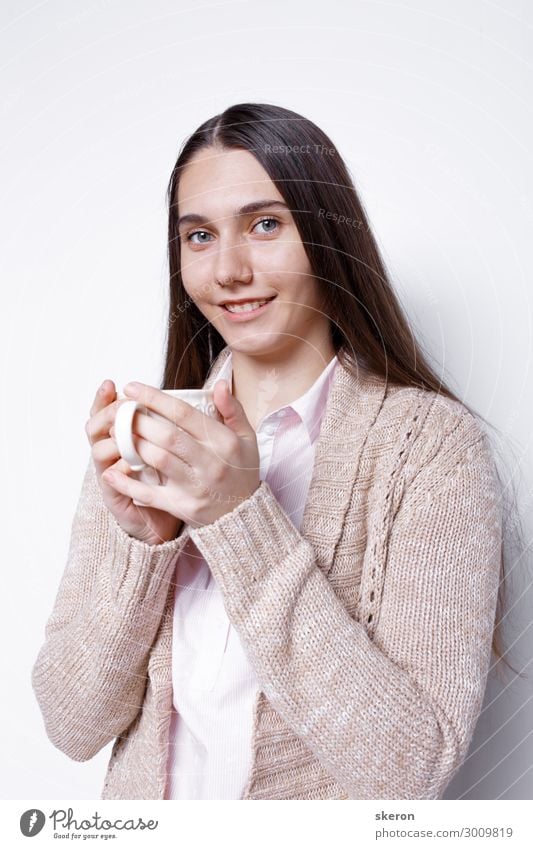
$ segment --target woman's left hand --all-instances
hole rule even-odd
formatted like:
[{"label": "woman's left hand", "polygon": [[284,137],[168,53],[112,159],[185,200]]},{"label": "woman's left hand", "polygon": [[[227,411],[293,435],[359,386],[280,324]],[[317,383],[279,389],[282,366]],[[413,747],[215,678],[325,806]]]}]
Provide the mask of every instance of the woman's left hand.
[{"label": "woman's left hand", "polygon": [[137,384],[137,391],[132,383],[124,387],[124,393],[164,417],[165,421],[148,415],[139,410],[135,414],[133,437],[136,450],[146,464],[157,470],[162,483],[154,485],[138,481],[116,470],[102,474],[106,481],[120,492],[145,505],[163,510],[183,520],[193,528],[214,522],[250,496],[260,485],[259,467],[260,463],[256,434],[245,414],[242,406],[230,392],[226,381],[220,380],[214,386],[214,402],[223,419],[223,423],[202,413],[184,401],[145,384]]}]

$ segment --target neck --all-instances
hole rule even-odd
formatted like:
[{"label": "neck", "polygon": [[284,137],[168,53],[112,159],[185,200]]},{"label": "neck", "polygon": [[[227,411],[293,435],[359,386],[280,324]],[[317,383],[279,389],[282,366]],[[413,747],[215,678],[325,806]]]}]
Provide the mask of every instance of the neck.
[{"label": "neck", "polygon": [[250,423],[255,431],[265,416],[277,409],[291,403],[307,391],[334,357],[335,351],[329,338],[320,346],[303,343],[264,354],[254,355],[232,350],[232,393],[241,404]]}]

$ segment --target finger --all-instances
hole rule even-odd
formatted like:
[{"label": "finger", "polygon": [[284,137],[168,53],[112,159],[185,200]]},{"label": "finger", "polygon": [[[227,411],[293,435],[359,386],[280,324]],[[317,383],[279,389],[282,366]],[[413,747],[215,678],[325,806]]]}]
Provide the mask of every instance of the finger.
[{"label": "finger", "polygon": [[119,457],[109,468],[114,470],[115,469],[127,475],[131,474],[132,472],[131,466],[123,458]]},{"label": "finger", "polygon": [[113,438],[97,440],[92,447],[92,456],[98,471],[100,473],[107,468],[118,459],[120,458],[120,453],[117,444]]},{"label": "finger", "polygon": [[91,446],[97,441],[109,437],[110,429],[114,421],[117,408],[126,399],[117,399],[113,401],[110,399],[109,403],[102,409],[97,412],[88,419],[85,425],[85,430]]},{"label": "finger", "polygon": [[137,384],[140,390],[134,392],[128,389],[129,384],[122,389],[128,397],[139,401],[145,406],[163,416],[173,424],[181,428],[199,441],[203,441],[212,444],[225,437],[226,429],[224,424],[207,415],[181,399],[166,393],[154,387],[144,384]]},{"label": "finger", "polygon": [[112,401],[116,396],[116,391],[114,382],[110,380],[105,380],[99,388],[94,398],[90,411],[90,415],[93,415]]},{"label": "finger", "polygon": [[111,439],[97,441],[92,448],[92,454],[97,474],[101,476],[107,469],[117,469],[127,475],[132,473],[131,466],[120,455],[115,442]]},{"label": "finger", "polygon": [[[134,429],[133,434],[177,457],[192,466],[193,460],[196,465],[205,465],[212,461],[212,453],[209,453],[204,443],[193,436],[182,428],[175,425],[166,419],[152,416],[138,411],[134,423]],[[110,435],[114,437],[114,426],[110,430]],[[219,453],[222,448],[219,444]],[[227,434],[223,434],[224,440]]]},{"label": "finger", "polygon": [[116,400],[108,403],[102,408],[91,414],[90,418],[85,422],[85,431],[90,444],[92,445],[97,441],[108,437],[110,428],[114,420],[114,415],[117,404]]},{"label": "finger", "polygon": [[185,482],[191,473],[191,465],[174,454],[159,446],[137,435],[133,435],[133,440],[135,449],[143,461],[146,465],[155,469],[162,474],[165,479],[170,479],[174,482]]},{"label": "finger", "polygon": [[140,504],[168,511],[168,498],[163,491],[166,487],[158,486],[153,486],[129,477],[116,467],[114,467],[105,471],[102,476],[103,481],[120,493],[131,498]]}]

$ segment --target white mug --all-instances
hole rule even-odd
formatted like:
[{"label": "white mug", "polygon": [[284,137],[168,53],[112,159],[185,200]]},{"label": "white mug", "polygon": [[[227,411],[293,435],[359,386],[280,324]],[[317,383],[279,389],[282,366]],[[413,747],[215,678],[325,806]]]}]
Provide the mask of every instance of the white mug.
[{"label": "white mug", "polygon": [[[133,473],[132,477],[141,481],[156,485],[161,483],[157,470],[146,465],[135,449],[132,436],[132,426],[135,413],[140,410],[147,415],[167,421],[166,417],[162,416],[153,410],[148,408],[140,401],[131,399],[123,400],[128,397],[120,393],[116,396],[121,402],[117,408],[114,424],[115,438],[120,455],[130,466]],[[184,389],[182,390],[160,390],[168,394],[179,398],[199,410],[206,415],[221,421],[221,417],[214,403],[214,390],[200,389]],[[142,502],[138,502],[133,499],[134,504],[142,506]]]}]

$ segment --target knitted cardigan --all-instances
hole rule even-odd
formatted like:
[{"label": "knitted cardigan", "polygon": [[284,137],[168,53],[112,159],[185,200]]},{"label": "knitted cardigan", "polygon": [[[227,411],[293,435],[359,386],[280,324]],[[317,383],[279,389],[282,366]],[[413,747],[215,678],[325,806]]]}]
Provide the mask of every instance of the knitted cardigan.
[{"label": "knitted cardigan", "polygon": [[[490,659],[500,568],[502,524],[501,493],[487,436],[463,405],[426,390],[392,385],[359,366],[355,376],[339,363],[334,375],[316,447],[313,472],[300,531],[292,524],[264,480],[253,494],[215,522],[195,529],[185,525],[177,538],[159,545],[145,544],[124,532],[102,501],[91,456],[72,524],[68,559],[45,631],[45,639],[32,670],[32,683],[50,741],[75,762],[89,760],[115,737],[101,799],[164,799],[173,692],[171,658],[175,564],[189,534],[207,562],[223,594],[225,608],[260,682],[254,706],[252,765],[242,799],[439,799],[466,755],[482,705]],[[230,349],[226,347],[218,356],[204,385],[211,388]]]}]

